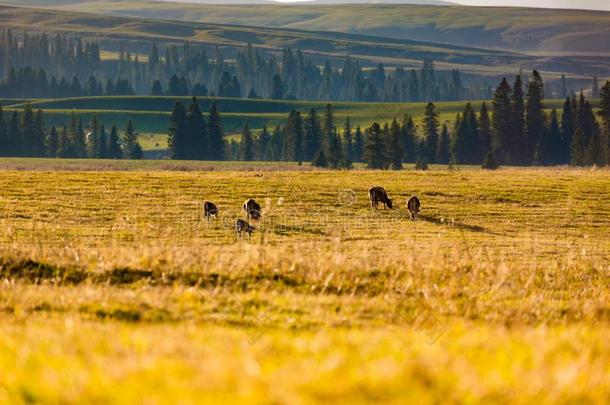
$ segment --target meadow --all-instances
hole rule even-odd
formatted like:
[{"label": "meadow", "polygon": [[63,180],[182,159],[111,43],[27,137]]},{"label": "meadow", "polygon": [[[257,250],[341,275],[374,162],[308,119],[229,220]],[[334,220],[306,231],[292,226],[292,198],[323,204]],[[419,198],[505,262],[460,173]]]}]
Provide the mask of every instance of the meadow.
[{"label": "meadow", "polygon": [[[200,402],[295,403],[341,402],[506,403],[604,403],[610,400],[610,221],[610,170],[551,168],[543,169],[504,168],[492,173],[469,167],[434,167],[429,171],[327,171],[292,165],[171,162],[108,162],[2,159],[0,169],[0,403]],[[255,197],[265,209],[252,238],[236,239],[231,227],[245,198]],[[384,185],[397,209],[371,211],[365,194],[372,185]],[[420,219],[411,222],[403,204],[414,193],[423,201]],[[202,219],[201,205],[206,198],[218,203],[220,216],[209,223]]]}]

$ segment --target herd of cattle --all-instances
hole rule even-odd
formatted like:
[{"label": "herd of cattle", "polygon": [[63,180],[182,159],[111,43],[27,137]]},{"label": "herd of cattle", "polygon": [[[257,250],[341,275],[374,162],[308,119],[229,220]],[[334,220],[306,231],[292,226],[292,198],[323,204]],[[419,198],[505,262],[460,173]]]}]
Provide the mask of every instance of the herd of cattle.
[{"label": "herd of cattle", "polygon": [[[262,215],[262,208],[254,199],[250,198],[243,205],[243,209],[246,215],[247,220],[241,219],[237,219],[235,223],[234,229],[236,237],[242,237],[244,233],[250,237],[252,233],[256,228],[247,221],[260,219]],[[379,202],[383,204],[385,209],[393,209],[393,204],[386,191],[383,187],[373,187],[368,191],[369,199],[372,209],[378,209]],[[420,210],[421,205],[417,196],[412,196],[407,200],[406,207],[409,212],[411,220],[415,220]],[[203,204],[204,214],[204,218],[208,221],[217,216],[219,212],[218,207],[213,202],[207,201]]]}]

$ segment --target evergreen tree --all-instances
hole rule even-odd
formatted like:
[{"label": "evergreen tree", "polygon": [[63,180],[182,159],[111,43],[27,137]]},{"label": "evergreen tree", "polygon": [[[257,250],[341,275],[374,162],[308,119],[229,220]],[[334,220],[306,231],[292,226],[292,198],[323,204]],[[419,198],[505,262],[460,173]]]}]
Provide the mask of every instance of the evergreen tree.
[{"label": "evergreen tree", "polygon": [[359,125],[357,125],[354,138],[354,147],[353,152],[354,160],[358,162],[361,162],[364,149],[364,140],[363,135],[361,129]]},{"label": "evergreen tree", "polygon": [[389,147],[388,155],[391,162],[391,168],[394,170],[402,170],[403,152],[401,133],[401,128],[396,118],[394,118],[391,125],[389,132],[390,132],[390,138],[388,143]]},{"label": "evergreen tree", "polygon": [[109,158],[108,147],[108,140],[105,128],[103,124],[101,125],[100,125],[98,141],[98,150],[99,158],[104,159],[105,159]]},{"label": "evergreen tree", "polygon": [[475,113],[470,103],[467,103],[463,115],[456,120],[456,128],[451,147],[453,162],[460,164],[480,164],[482,160],[482,156],[480,150],[480,145],[477,130],[478,125]]},{"label": "evergreen tree", "polygon": [[53,158],[58,157],[59,141],[59,136],[57,130],[55,126],[52,126],[51,130],[50,130],[48,139],[47,144],[47,156]]},{"label": "evergreen tree", "polygon": [[152,87],[151,91],[151,95],[156,96],[162,96],[163,94],[163,88],[161,83],[159,80],[155,80]]},{"label": "evergreen tree", "polygon": [[430,102],[427,105],[424,113],[423,124],[425,145],[426,153],[425,160],[430,163],[434,162],[436,155],[436,150],[438,142],[438,132],[440,124],[438,118],[439,114],[436,112],[434,104]]},{"label": "evergreen tree", "polygon": [[32,138],[32,157],[42,157],[46,156],[46,152],[45,137],[46,139],[44,118],[42,110],[38,109],[36,113],[34,120],[34,124]]},{"label": "evergreen tree", "polygon": [[517,75],[512,91],[511,104],[510,133],[508,143],[508,152],[510,156],[510,162],[514,164],[519,164],[526,165],[530,164],[533,157],[533,150],[528,150],[528,148],[535,148],[535,143],[533,146],[527,144],[524,133],[526,125],[525,122],[525,109],[523,87],[521,75]]},{"label": "evergreen tree", "polygon": [[210,160],[224,160],[224,130],[221,117],[215,102],[213,102],[210,109],[208,121],[208,130],[209,142],[208,147]]},{"label": "evergreen tree", "polygon": [[402,133],[402,139],[403,150],[404,162],[415,162],[417,157],[416,134],[416,126],[412,116],[406,114],[403,120]]},{"label": "evergreen tree", "polygon": [[479,150],[483,156],[487,157],[487,153],[492,149],[492,132],[491,123],[486,103],[483,102],[480,110],[478,122],[478,134]]},{"label": "evergreen tree", "polygon": [[323,132],[325,151],[326,157],[331,168],[337,168],[341,166],[342,156],[341,143],[337,135],[336,128],[334,124],[334,117],[331,104],[327,104],[323,120]]},{"label": "evergreen tree", "polygon": [[560,128],[561,134],[560,153],[558,163],[562,164],[566,164],[570,162],[570,160],[572,141],[575,129],[575,112],[571,103],[570,98],[566,98],[563,108],[562,118]]},{"label": "evergreen tree", "polygon": [[492,147],[495,155],[501,162],[508,163],[512,163],[511,150],[511,132],[514,127],[512,124],[513,110],[511,100],[511,89],[505,77],[503,78],[494,95],[492,118],[493,136]]},{"label": "evergreen tree", "polygon": [[599,113],[602,119],[602,124],[603,128],[602,132],[603,136],[603,146],[605,146],[606,164],[610,166],[610,81],[606,81],[600,92]]},{"label": "evergreen tree", "polygon": [[322,132],[320,122],[316,110],[311,108],[304,124],[305,135],[304,144],[304,159],[308,161],[312,160],[317,153],[322,147]]},{"label": "evergreen tree", "polygon": [[450,144],[451,140],[450,138],[449,131],[446,124],[443,124],[439,138],[436,155],[435,161],[440,164],[448,164],[450,161]]},{"label": "evergreen tree", "polygon": [[22,151],[21,146],[22,142],[21,129],[18,112],[14,111],[7,127],[8,147],[9,152],[7,156],[20,156]]},{"label": "evergreen tree", "polygon": [[272,87],[270,97],[271,99],[282,100],[284,97],[284,87],[282,81],[282,80],[279,74],[275,74],[273,77],[272,82]]},{"label": "evergreen tree", "polygon": [[61,158],[67,158],[74,157],[74,149],[72,144],[72,140],[69,134],[68,128],[65,126],[63,126],[59,136],[58,148],[57,152],[57,156]]},{"label": "evergreen tree", "polygon": [[124,154],[127,159],[138,160],[143,158],[143,152],[138,140],[137,135],[134,128],[132,120],[129,120],[126,127],[124,134],[123,141],[123,148]]},{"label": "evergreen tree", "polygon": [[383,137],[383,132],[381,126],[375,122],[369,129],[365,141],[363,159],[367,164],[368,168],[373,169],[382,169],[387,161],[386,152],[386,146]]},{"label": "evergreen tree", "polygon": [[254,160],[254,141],[252,133],[250,130],[248,123],[246,123],[243,128],[241,136],[241,140],[239,144],[240,150],[240,156],[241,160],[246,161],[250,161]]},{"label": "evergreen tree", "polygon": [[537,149],[535,163],[541,165],[546,166],[556,164],[558,163],[560,152],[561,154],[561,135],[556,110],[553,108],[551,115],[549,127],[544,132],[539,142]]},{"label": "evergreen tree", "polygon": [[354,150],[354,144],[352,130],[349,115],[344,126],[343,137],[343,154],[345,162],[344,166],[350,168],[355,159]]},{"label": "evergreen tree", "polygon": [[293,110],[289,115],[286,127],[286,145],[287,149],[286,154],[286,160],[293,161],[302,162],[304,157],[304,136],[303,121],[300,112]]},{"label": "evergreen tree", "polygon": [[586,141],[584,132],[581,128],[577,128],[573,135],[572,140],[570,152],[570,164],[574,166],[585,166],[587,161],[587,151],[588,145]]},{"label": "evergreen tree", "polygon": [[100,158],[99,147],[99,126],[98,121],[96,116],[93,116],[90,123],[90,131],[87,137],[88,156],[91,158]]},{"label": "evergreen tree", "polygon": [[256,140],[256,151],[257,159],[263,161],[272,161],[273,157],[271,147],[271,136],[268,131],[267,125],[264,125],[262,130]]},{"label": "evergreen tree", "polygon": [[324,152],[321,148],[316,154],[313,159],[312,164],[313,166],[321,168],[328,167],[328,162]]},{"label": "evergreen tree", "polygon": [[543,135],[545,130],[545,118],[543,102],[544,93],[542,79],[538,72],[534,70],[528,84],[527,91],[526,120],[526,130],[524,159],[523,163],[528,165],[532,164],[536,146]]},{"label": "evergreen tree", "polygon": [[23,111],[20,130],[21,138],[20,155],[29,157],[33,156],[34,130],[34,115],[32,107],[30,103],[27,103]]},{"label": "evergreen tree", "polygon": [[186,117],[186,134],[185,141],[187,148],[185,155],[186,159],[198,160],[202,160],[206,159],[208,151],[208,135],[207,126],[197,100],[194,96]]},{"label": "evergreen tree", "polygon": [[[186,115],[186,111],[182,103],[176,102],[170,118],[170,124],[168,138],[168,145],[171,152],[171,159],[186,159],[188,154],[188,133]],[[118,158],[111,153],[111,158]]]},{"label": "evergreen tree", "polygon": [[113,125],[111,129],[109,137],[108,150],[108,157],[111,159],[123,159],[123,151],[116,126],[117,125]]},{"label": "evergreen tree", "polygon": [[499,168],[499,165],[492,150],[490,149],[486,154],[482,167],[484,169],[491,170],[495,170]]}]

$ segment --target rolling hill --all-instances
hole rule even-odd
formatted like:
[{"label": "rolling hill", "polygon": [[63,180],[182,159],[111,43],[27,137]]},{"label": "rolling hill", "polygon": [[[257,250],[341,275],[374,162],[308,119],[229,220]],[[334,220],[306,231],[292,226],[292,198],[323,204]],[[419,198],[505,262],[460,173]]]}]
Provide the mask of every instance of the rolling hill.
[{"label": "rolling hill", "polygon": [[[44,6],[67,10],[101,13],[142,18],[161,19],[267,27],[299,29],[315,31],[332,31],[399,38],[466,46],[473,46],[525,51],[548,52],[551,57],[555,51],[582,54],[583,52],[610,53],[610,12],[598,11],[497,7],[438,6],[403,4],[364,4],[320,5],[302,4],[294,5],[262,4],[254,7],[220,4],[201,4],[136,0],[115,0],[65,1],[27,0],[28,5]],[[7,4],[25,5],[22,0],[0,0]]]},{"label": "rolling hill", "polygon": [[275,53],[286,47],[302,50],[305,54],[319,60],[338,58],[342,59],[348,54],[371,65],[383,62],[389,65],[400,65],[408,67],[419,67],[423,58],[433,58],[440,70],[459,69],[465,73],[493,76],[494,82],[498,76],[515,74],[519,69],[537,69],[549,76],[557,77],[561,72],[574,77],[589,77],[595,74],[602,77],[610,75],[610,55],[566,56],[551,56],[543,54],[530,54],[501,50],[494,50],[472,47],[345,33],[231,25],[120,17],[46,9],[0,6],[0,27],[17,31],[77,34],[87,40],[94,40],[101,44],[103,50],[116,50],[127,42],[132,53],[149,53],[152,43],[182,43],[186,41],[212,48],[217,46],[226,49],[244,48],[249,41],[258,50]]}]

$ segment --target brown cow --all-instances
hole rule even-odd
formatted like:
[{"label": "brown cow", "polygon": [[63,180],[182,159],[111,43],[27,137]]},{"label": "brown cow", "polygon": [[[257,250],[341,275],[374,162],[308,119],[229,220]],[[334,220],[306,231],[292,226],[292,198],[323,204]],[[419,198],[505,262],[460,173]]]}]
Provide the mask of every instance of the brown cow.
[{"label": "brown cow", "polygon": [[260,219],[262,213],[261,208],[261,206],[253,199],[249,199],[244,203],[243,208],[247,216],[248,220],[253,219],[257,220]]},{"label": "brown cow", "polygon": [[393,209],[392,200],[388,196],[384,188],[382,187],[372,187],[369,191],[369,197],[372,209],[377,209],[380,201],[384,204],[384,208],[388,208]]},{"label": "brown cow", "polygon": [[421,206],[420,202],[417,196],[413,196],[408,199],[407,204],[407,208],[410,214],[410,216],[411,220],[415,220],[420,210],[420,206]]},{"label": "brown cow", "polygon": [[213,203],[209,201],[205,201],[203,206],[204,210],[204,216],[207,221],[209,221],[211,217],[215,217],[217,216],[219,211],[216,205]]},{"label": "brown cow", "polygon": [[238,219],[235,224],[235,233],[236,237],[238,236],[241,238],[243,235],[243,233],[247,233],[249,238],[255,229],[255,227],[250,225],[248,222],[242,219]]}]

